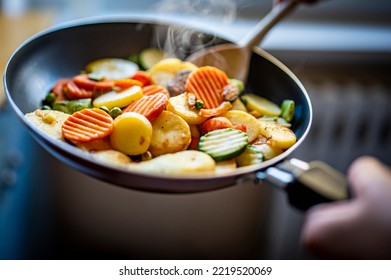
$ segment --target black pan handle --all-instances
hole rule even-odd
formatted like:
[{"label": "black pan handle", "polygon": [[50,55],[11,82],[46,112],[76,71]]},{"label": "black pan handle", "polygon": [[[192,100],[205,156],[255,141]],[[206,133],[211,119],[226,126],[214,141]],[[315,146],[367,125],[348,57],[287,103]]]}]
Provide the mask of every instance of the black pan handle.
[{"label": "black pan handle", "polygon": [[264,171],[256,173],[258,179],[268,181],[275,185],[280,187],[286,191],[291,204],[297,208],[304,211],[317,204],[350,199],[350,193],[347,181],[345,175],[323,162],[319,161],[313,161],[309,163],[294,158],[282,162],[274,167],[270,167]]}]

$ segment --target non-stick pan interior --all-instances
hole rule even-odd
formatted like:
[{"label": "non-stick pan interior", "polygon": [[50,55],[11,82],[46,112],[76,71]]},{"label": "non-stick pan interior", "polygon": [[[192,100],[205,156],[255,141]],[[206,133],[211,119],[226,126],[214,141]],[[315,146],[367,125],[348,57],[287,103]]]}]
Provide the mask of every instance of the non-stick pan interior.
[{"label": "non-stick pan interior", "polygon": [[[131,54],[151,46],[164,46],[165,34],[170,24],[135,22],[130,19],[122,20],[102,20],[98,21],[77,22],[53,28],[29,39],[13,54],[7,66],[4,78],[4,82],[6,93],[11,104],[21,120],[28,128],[39,143],[51,153],[68,164],[90,175],[114,184],[147,191],[168,192],[194,192],[215,189],[234,184],[238,177],[272,165],[286,157],[302,142],[308,131],[311,123],[312,114],[310,102],[304,88],[297,79],[287,68],[274,58],[260,49],[255,49],[252,56],[248,82],[246,90],[280,103],[284,99],[295,99],[296,109],[293,125],[298,141],[294,146],[276,158],[248,168],[243,168],[229,175],[196,177],[172,177],[143,174],[103,165],[76,148],[66,143],[52,140],[30,125],[24,117],[25,113],[31,112],[40,107],[40,102],[59,78],[70,77],[80,72],[87,63],[95,59],[107,57],[119,57],[126,58]],[[182,57],[186,51],[179,46],[177,50]],[[214,43],[225,41],[219,38]]]}]

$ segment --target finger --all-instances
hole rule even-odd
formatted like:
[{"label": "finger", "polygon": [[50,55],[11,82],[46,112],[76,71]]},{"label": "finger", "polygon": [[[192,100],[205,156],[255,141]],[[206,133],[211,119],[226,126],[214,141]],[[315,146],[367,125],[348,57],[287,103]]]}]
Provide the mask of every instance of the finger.
[{"label": "finger", "polygon": [[391,182],[391,171],[388,167],[384,165],[374,157],[366,156],[362,156],[354,161],[350,166],[347,173],[349,183],[352,189],[353,194],[358,197],[366,196],[370,193],[375,192],[377,193],[377,188],[389,188],[389,182]]}]

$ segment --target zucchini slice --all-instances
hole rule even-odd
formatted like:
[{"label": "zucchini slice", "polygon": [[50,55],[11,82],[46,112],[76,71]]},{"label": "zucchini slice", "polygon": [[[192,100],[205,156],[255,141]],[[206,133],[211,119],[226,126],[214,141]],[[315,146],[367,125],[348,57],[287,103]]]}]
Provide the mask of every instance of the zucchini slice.
[{"label": "zucchini slice", "polygon": [[236,158],[236,162],[238,166],[239,167],[252,165],[260,163],[264,161],[264,156],[262,150],[262,149],[257,146],[253,145],[247,145],[245,151]]},{"label": "zucchini slice", "polygon": [[155,48],[148,48],[141,51],[139,58],[139,62],[142,68],[144,69],[148,69],[161,60],[166,56],[164,52],[162,50]]},{"label": "zucchini slice", "polygon": [[119,58],[104,58],[98,59],[93,61],[88,64],[85,69],[89,76],[91,78],[95,80],[100,80],[105,78],[110,79],[123,79],[132,77],[139,68],[137,64],[128,60]]},{"label": "zucchini slice", "polygon": [[88,98],[84,99],[79,99],[73,100],[67,101],[69,100],[58,101],[54,102],[53,106],[53,110],[60,111],[68,114],[72,114],[75,112],[80,111],[84,109],[90,108],[92,107],[91,98]]},{"label": "zucchini slice", "polygon": [[284,119],[288,122],[292,121],[294,115],[295,105],[294,101],[286,99],[286,100],[283,101],[281,105],[281,112],[282,110],[281,117]]},{"label": "zucchini slice", "polygon": [[290,128],[292,124],[285,119],[281,117],[263,116],[259,118],[256,119],[259,121],[264,121],[269,122],[280,125]]},{"label": "zucchini slice", "polygon": [[239,130],[231,128],[225,128],[212,131],[206,134],[201,137],[199,142],[198,149],[199,150],[208,154],[216,161],[222,161],[230,159],[235,157],[242,153],[246,148],[248,144],[248,138],[247,134]]}]

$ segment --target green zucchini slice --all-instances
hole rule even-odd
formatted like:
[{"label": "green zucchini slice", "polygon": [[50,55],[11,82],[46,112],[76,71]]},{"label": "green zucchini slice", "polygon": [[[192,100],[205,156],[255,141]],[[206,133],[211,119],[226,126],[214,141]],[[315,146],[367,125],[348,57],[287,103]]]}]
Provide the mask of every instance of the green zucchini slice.
[{"label": "green zucchini slice", "polygon": [[238,167],[247,166],[256,164],[260,163],[264,161],[264,156],[262,150],[262,149],[257,146],[253,145],[247,145],[245,151],[236,158],[236,162]]},{"label": "green zucchini slice", "polygon": [[231,128],[225,128],[212,131],[202,136],[200,139],[198,147],[199,150],[208,154],[216,161],[221,161],[230,159],[235,157],[242,153],[246,148],[248,144],[248,138],[247,134],[239,130]]}]

